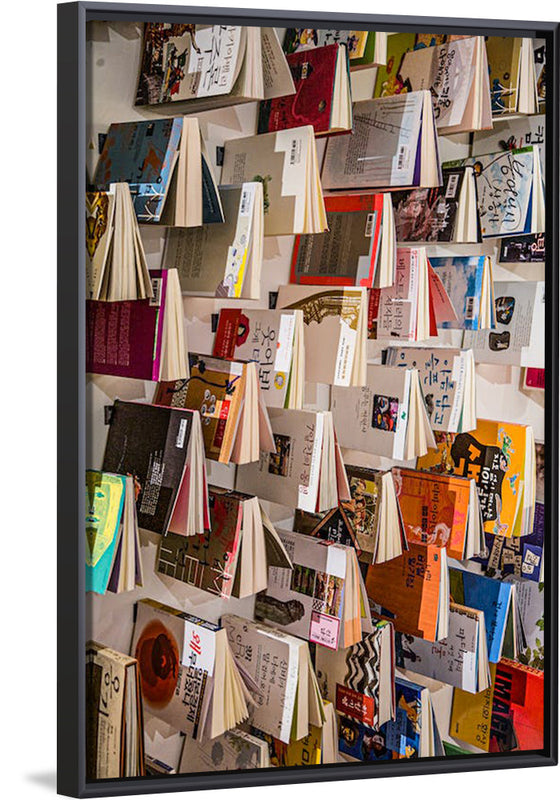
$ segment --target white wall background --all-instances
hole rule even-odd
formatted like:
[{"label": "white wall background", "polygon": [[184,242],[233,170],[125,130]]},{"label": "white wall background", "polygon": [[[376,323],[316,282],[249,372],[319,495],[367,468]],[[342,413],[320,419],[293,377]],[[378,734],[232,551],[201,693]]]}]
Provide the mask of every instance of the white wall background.
[{"label": "white wall background", "polygon": [[[1,319],[4,346],[2,440],[3,447],[2,472],[5,569],[2,582],[5,655],[2,660],[3,764],[0,780],[6,797],[43,797],[55,794],[55,639],[56,633],[55,578],[56,574],[55,427],[56,394],[55,373],[56,239],[54,195],[56,182],[56,9],[53,1],[29,0],[25,5],[13,4],[3,12],[4,122],[1,129],[5,172],[4,234],[1,239],[6,286]],[[544,798],[557,796],[557,770],[532,770],[406,778],[354,784],[352,790],[396,797],[415,797],[461,794],[500,796],[507,793]],[[403,0],[395,7],[356,0],[345,8],[350,12],[443,15],[520,19],[533,16],[541,20],[558,18],[558,4],[547,0],[532,5],[516,0],[504,5],[473,0],[466,6],[451,6],[444,0],[430,0],[421,6],[411,0]],[[478,412],[498,418],[504,408],[514,409],[519,418],[532,423],[539,439],[539,403],[506,387],[519,385],[516,370],[498,376],[495,370],[486,370],[489,403]],[[231,800],[265,795],[272,800],[280,800],[288,790],[295,800],[315,791],[325,798],[336,797],[342,788],[335,784],[322,784],[313,789],[300,786],[231,791]],[[278,283],[286,279],[280,274],[290,251],[289,236],[267,244],[267,269]],[[281,5],[273,0],[220,0],[220,6],[274,9]],[[110,89],[122,88],[121,101],[130,90],[129,76],[119,70],[105,76]],[[304,7],[312,11],[342,11],[340,4],[307,0]],[[134,108],[125,113],[98,119],[100,125],[119,119],[133,119]],[[226,119],[231,136],[239,123],[233,116]],[[118,47],[134,47],[134,40],[125,40]],[[107,393],[108,386],[95,386],[95,392]],[[208,607],[208,617],[218,612]],[[210,800],[217,793],[204,794]]]}]

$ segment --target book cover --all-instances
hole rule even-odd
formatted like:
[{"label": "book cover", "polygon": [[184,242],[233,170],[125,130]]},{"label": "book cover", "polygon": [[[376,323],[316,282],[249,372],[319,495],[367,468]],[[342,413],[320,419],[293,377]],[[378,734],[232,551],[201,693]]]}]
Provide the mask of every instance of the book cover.
[{"label": "book cover", "polygon": [[393,192],[391,196],[393,202],[395,218],[396,236],[398,242],[435,242],[448,243],[453,241],[455,234],[455,226],[459,201],[467,167],[448,167],[442,166],[442,186]]},{"label": "book cover", "polygon": [[353,546],[359,556],[361,552],[352,526],[343,505],[331,510],[325,514],[302,511],[296,508],[294,517],[293,528],[295,532],[316,537],[324,541],[330,541],[347,546]]},{"label": "book cover", "polygon": [[536,233],[513,237],[502,238],[500,242],[500,252],[499,259],[500,263],[508,263],[512,264],[523,263],[545,263],[545,237],[544,233]]},{"label": "book cover", "polygon": [[440,600],[442,548],[432,545],[424,545],[411,543],[408,551],[399,557],[383,563],[369,566],[366,578],[366,587],[368,596],[375,606],[372,610],[380,616],[392,622],[396,631],[413,635],[433,641],[437,641],[437,631]]},{"label": "book cover", "polygon": [[177,499],[187,464],[193,412],[185,409],[175,409],[140,403],[133,403],[116,400],[113,406],[102,471],[134,476],[136,486],[139,491],[137,501],[138,527],[161,534],[166,533]]},{"label": "book cover", "polygon": [[365,309],[365,289],[352,287],[325,289],[314,286],[298,286],[292,284],[279,287],[277,308],[303,311],[304,331],[304,341],[306,360],[305,380],[313,382],[330,383],[341,386],[351,386],[355,360],[359,345],[359,335],[364,333],[365,326],[361,316]]},{"label": "book cover", "polygon": [[155,296],[149,299],[111,302],[86,300],[86,370],[93,373],[146,380],[159,380],[159,375],[163,333],[167,282],[167,271],[149,271]]},{"label": "book cover", "polygon": [[97,165],[93,181],[97,189],[107,190],[110,183],[125,182],[129,184],[136,214],[139,222],[157,222],[161,216],[167,192],[177,156],[183,123],[181,118],[170,118],[117,123],[111,124]]},{"label": "book cover", "polygon": [[324,190],[339,189],[353,190],[366,188],[407,187],[417,186],[420,181],[420,138],[424,101],[424,92],[415,92],[356,102],[353,106],[354,129],[352,135],[332,137],[328,141],[323,164],[322,177]]},{"label": "book cover", "polygon": [[485,533],[486,548],[483,555],[474,559],[483,566],[484,573],[489,577],[502,579],[509,575],[513,575],[534,582],[540,581],[543,561],[544,541],[544,504],[537,502],[535,506],[535,514],[532,532],[522,537],[508,537]]},{"label": "book cover", "polygon": [[[291,634],[331,649],[337,649],[344,641],[345,614],[344,610],[346,578],[351,551],[343,546],[300,534],[279,530],[278,534],[293,563],[293,570],[269,566],[268,588],[257,595],[255,603],[255,619],[285,630]],[[347,609],[351,609],[349,596]]]},{"label": "book cover", "polygon": [[376,32],[372,31],[366,31],[331,29],[307,29],[288,28],[286,33],[283,45],[284,50],[287,54],[296,53],[314,48],[327,46],[335,44],[345,44],[347,49],[351,68],[374,65]]},{"label": "book cover", "polygon": [[464,570],[449,569],[451,596],[456,603],[484,612],[488,653],[488,659],[490,663],[497,663],[505,653],[504,649],[510,647],[506,641],[506,630],[512,609],[511,603],[513,595],[513,588],[512,584],[492,579],[482,575]]},{"label": "book cover", "polygon": [[246,36],[243,27],[222,25],[208,26],[177,23],[151,23],[145,23],[142,57],[136,97],[136,105],[167,103],[230,93],[239,73],[241,57],[244,53]]},{"label": "book cover", "polygon": [[470,499],[470,479],[448,475],[439,475],[408,469],[393,467],[392,472],[399,507],[407,541],[410,543],[435,545],[446,548],[449,557],[461,560],[465,555],[465,545]]},{"label": "book cover", "polygon": [[328,229],[325,233],[297,236],[294,245],[291,267],[290,283],[329,285],[372,286],[380,249],[383,218],[383,194],[350,194],[325,197]]},{"label": "book cover", "polygon": [[416,40],[416,34],[407,32],[387,35],[387,63],[378,67],[373,97],[386,97],[411,91],[410,84],[404,82],[400,76],[400,68],[406,53],[414,48]]},{"label": "book cover", "polygon": [[187,537],[169,532],[161,539],[156,560],[156,571],[207,592],[225,598],[232,595],[241,542],[241,531],[243,516],[243,501],[250,496],[234,492],[209,487],[210,530],[202,534]]},{"label": "book cover", "polygon": [[463,347],[472,348],[475,360],[479,363],[519,365],[523,366],[544,367],[544,317],[545,287],[544,282],[524,281],[502,281],[494,283],[496,327],[492,330],[466,331],[463,338]]},{"label": "book cover", "polygon": [[[351,500],[342,503],[342,508],[353,530],[360,549],[371,556],[376,552],[379,533],[379,525],[382,497],[382,471],[346,465],[346,469],[351,495]],[[363,560],[369,560],[365,555]]]},{"label": "book cover", "polygon": [[489,36],[486,43],[490,80],[490,86],[492,110],[493,116],[510,113],[514,113],[517,109],[519,86],[521,47],[522,39],[518,37],[509,37]]},{"label": "book cover", "polygon": [[[286,56],[294,82],[296,93],[264,101],[260,104],[258,120],[258,130],[259,134],[307,125],[312,125],[316,136],[330,133],[332,109],[335,98],[335,80],[339,55],[339,44],[325,46],[294,52]],[[345,51],[346,69],[348,64]]]},{"label": "book cover", "polygon": [[297,315],[303,313],[297,310],[268,310],[228,308],[221,309],[213,347],[213,355],[218,358],[227,359],[253,360],[257,362],[259,382],[267,406],[284,408],[287,404],[289,382],[292,378],[292,369],[294,353],[294,341]]},{"label": "book cover", "polygon": [[[457,321],[443,321],[440,326],[445,329],[462,328],[466,330],[476,330],[480,327],[481,301],[483,294],[484,278],[485,270],[490,268],[489,258],[482,256],[465,256],[441,257],[429,256],[429,262],[442,282],[457,315]],[[495,319],[494,306],[491,302],[492,312]],[[490,328],[495,326],[494,320]]]},{"label": "book cover", "polygon": [[126,476],[111,474],[86,469],[86,590],[104,594],[109,581],[119,529],[121,523],[126,489]]},{"label": "book cover", "polygon": [[527,441],[527,429],[525,425],[479,419],[477,429],[470,433],[451,434],[440,432],[434,432],[438,450],[429,449],[427,454],[417,459],[417,469],[426,469],[444,474],[453,474],[471,478],[476,481],[485,532],[510,537],[521,533],[520,511],[523,507],[524,482]]}]

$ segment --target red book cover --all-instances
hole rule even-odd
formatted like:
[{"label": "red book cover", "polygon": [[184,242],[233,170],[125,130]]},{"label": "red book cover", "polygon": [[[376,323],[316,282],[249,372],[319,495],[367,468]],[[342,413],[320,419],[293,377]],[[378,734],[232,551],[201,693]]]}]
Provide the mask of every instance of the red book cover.
[{"label": "red book cover", "polygon": [[214,344],[212,355],[217,358],[233,359],[235,356],[235,352],[239,334],[240,323],[244,316],[241,309],[222,309],[219,316],[219,320],[217,330],[215,335]]},{"label": "red book cover", "polygon": [[530,389],[545,390],[545,369],[529,367],[525,369],[524,382],[525,388]]},{"label": "red book cover", "polygon": [[383,194],[372,194],[351,194],[325,197],[328,228],[326,232],[312,235],[306,234],[296,236],[293,251],[290,278],[291,283],[315,285],[372,287],[380,247],[383,207]]},{"label": "red book cover", "polygon": [[501,752],[513,750],[539,750],[543,748],[544,728],[544,672],[508,659],[502,659],[496,666],[492,707],[490,752]]},{"label": "red book cover", "polygon": [[308,125],[312,125],[316,135],[324,135],[330,132],[330,127],[336,69],[339,50],[339,44],[334,44],[289,54],[286,58],[291,71],[297,93],[261,102],[259,116],[258,133],[265,133]]},{"label": "red book cover", "polygon": [[150,271],[152,279],[159,282],[154,284],[154,299],[113,302],[86,300],[86,371],[93,373],[147,380],[159,380],[160,361],[167,275],[165,271]]}]

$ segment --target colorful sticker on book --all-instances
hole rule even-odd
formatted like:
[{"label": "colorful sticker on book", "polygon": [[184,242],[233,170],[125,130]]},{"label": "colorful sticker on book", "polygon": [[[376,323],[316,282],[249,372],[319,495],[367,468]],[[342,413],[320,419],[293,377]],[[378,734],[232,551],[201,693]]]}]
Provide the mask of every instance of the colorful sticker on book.
[{"label": "colorful sticker on book", "polygon": [[338,637],[340,622],[338,618],[317,612],[313,611],[311,615],[309,638],[310,641],[324,646],[333,650],[337,650]]}]

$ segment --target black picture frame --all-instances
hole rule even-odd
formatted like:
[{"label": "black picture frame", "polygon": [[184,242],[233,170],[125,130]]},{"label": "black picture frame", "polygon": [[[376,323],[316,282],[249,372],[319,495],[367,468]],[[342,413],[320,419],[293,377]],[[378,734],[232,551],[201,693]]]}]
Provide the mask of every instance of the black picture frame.
[{"label": "black picture frame", "polygon": [[[558,455],[553,443],[558,442],[558,285],[559,261],[558,241],[559,141],[559,22],[542,22],[303,12],[89,2],[71,2],[58,5],[58,549],[58,793],[75,797],[95,797],[366,778],[556,765],[558,756],[558,543]],[[85,548],[84,486],[86,428],[85,399],[85,219],[83,201],[86,188],[85,150],[86,100],[86,21],[94,20],[123,21],[178,21],[256,25],[331,27],[396,31],[405,30],[540,37],[547,42],[546,163],[546,306],[545,478],[545,522],[546,526],[545,603],[546,636],[544,742],[543,750],[369,763],[336,764],[320,766],[119,779],[86,782],[85,773]]]}]

